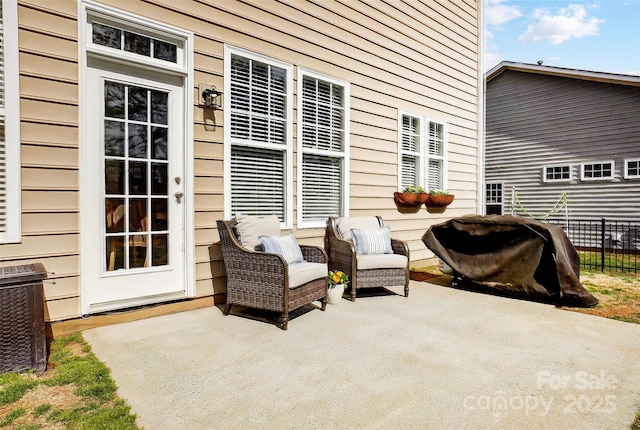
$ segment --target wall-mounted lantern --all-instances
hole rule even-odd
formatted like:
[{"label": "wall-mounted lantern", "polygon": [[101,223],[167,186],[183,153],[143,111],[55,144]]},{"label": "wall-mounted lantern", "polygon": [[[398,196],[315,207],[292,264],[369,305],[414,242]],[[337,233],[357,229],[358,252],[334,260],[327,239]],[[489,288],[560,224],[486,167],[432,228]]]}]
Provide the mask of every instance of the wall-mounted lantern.
[{"label": "wall-mounted lantern", "polygon": [[200,105],[209,108],[216,110],[222,108],[222,92],[218,90],[215,85],[211,85],[210,87],[205,84],[199,84],[200,98]]}]

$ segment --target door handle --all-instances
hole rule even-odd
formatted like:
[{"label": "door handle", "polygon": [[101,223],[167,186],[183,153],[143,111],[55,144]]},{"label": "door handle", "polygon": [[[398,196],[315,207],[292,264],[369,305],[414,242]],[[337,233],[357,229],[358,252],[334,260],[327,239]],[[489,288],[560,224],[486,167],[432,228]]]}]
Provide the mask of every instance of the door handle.
[{"label": "door handle", "polygon": [[182,203],[181,202],[181,200],[184,196],[184,194],[183,193],[178,191],[174,195],[178,204]]}]

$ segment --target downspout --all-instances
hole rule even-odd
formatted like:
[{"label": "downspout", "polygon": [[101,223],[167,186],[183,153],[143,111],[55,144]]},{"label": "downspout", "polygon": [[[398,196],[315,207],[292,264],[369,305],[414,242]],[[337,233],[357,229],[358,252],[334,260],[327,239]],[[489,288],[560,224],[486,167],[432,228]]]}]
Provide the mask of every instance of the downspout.
[{"label": "downspout", "polygon": [[485,93],[486,84],[484,76],[485,57],[484,52],[483,6],[484,0],[479,0],[478,3],[478,121],[477,168],[477,197],[476,212],[482,215],[486,214],[485,187],[485,104]]}]

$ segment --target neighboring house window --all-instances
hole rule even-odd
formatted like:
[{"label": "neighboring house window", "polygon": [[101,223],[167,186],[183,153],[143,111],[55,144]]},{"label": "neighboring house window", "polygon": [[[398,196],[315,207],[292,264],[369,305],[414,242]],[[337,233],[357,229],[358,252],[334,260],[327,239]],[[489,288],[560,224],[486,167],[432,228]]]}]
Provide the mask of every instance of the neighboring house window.
[{"label": "neighboring house window", "polygon": [[225,115],[225,143],[225,208],[228,216],[240,213],[254,215],[277,215],[282,223],[288,224],[292,198],[291,185],[292,164],[291,153],[291,66],[235,48],[227,47],[225,54],[225,75],[229,81],[226,85],[228,95]]},{"label": "neighboring house window", "polygon": [[446,124],[441,122],[428,121],[428,129],[426,151],[425,155],[427,164],[426,181],[426,189],[430,190],[437,189],[445,190],[447,187],[447,139]]},{"label": "neighboring house window", "polygon": [[613,179],[614,175],[614,161],[603,161],[605,162],[589,163],[583,163],[581,166],[581,180],[592,180]]},{"label": "neighboring house window", "polygon": [[630,179],[640,178],[640,159],[625,159],[625,178]]},{"label": "neighboring house window", "polygon": [[503,183],[486,183],[486,192],[485,196],[486,214],[489,215],[502,215],[503,211]]},{"label": "neighboring house window", "polygon": [[423,132],[422,128],[423,120],[421,116],[417,116],[400,112],[399,119],[400,126],[399,141],[399,189],[414,185],[424,186],[422,167],[423,165]]},{"label": "neighboring house window", "polygon": [[16,242],[20,240],[21,232],[20,220],[21,216],[20,179],[20,118],[18,48],[17,1],[0,0],[0,242]]},{"label": "neighboring house window", "polygon": [[348,179],[349,119],[349,97],[350,89],[348,83],[300,69],[298,73],[298,159],[298,185],[298,216],[299,226],[324,226],[328,216],[344,216],[347,202]]},{"label": "neighboring house window", "polygon": [[557,165],[555,166],[547,166],[543,167],[543,182],[566,182],[571,180],[571,165]]}]

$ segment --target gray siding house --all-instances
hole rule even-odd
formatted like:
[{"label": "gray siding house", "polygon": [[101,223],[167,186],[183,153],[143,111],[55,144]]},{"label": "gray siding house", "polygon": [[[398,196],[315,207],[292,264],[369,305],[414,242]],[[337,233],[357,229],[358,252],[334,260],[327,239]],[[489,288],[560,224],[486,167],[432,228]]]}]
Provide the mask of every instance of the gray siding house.
[{"label": "gray siding house", "polygon": [[514,214],[542,219],[585,219],[640,220],[640,76],[634,76],[594,72],[503,61],[486,74],[486,111],[485,210],[487,214]]}]

